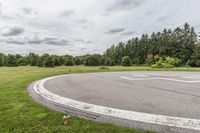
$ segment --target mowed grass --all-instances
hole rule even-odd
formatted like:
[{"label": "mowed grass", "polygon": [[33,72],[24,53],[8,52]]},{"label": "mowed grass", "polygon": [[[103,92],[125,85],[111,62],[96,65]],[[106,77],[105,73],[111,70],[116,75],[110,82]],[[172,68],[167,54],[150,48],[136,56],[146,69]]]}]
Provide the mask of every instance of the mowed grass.
[{"label": "mowed grass", "polygon": [[[99,70],[99,67],[89,67],[79,66],[69,67],[61,66],[63,67],[49,68],[27,67],[0,67],[0,133],[142,133],[146,131],[141,131],[127,128],[115,125],[99,123],[86,120],[75,117],[71,117],[69,125],[65,126],[63,124],[63,119],[62,121],[63,114],[49,109],[33,101],[31,97],[28,95],[27,88],[29,84],[35,80],[55,75],[75,73],[98,72],[108,71],[109,70]],[[185,68],[163,69],[152,69],[148,67],[126,67],[116,66],[114,67],[110,67],[109,71],[149,71],[156,70],[189,71],[200,71],[200,68]]]}]

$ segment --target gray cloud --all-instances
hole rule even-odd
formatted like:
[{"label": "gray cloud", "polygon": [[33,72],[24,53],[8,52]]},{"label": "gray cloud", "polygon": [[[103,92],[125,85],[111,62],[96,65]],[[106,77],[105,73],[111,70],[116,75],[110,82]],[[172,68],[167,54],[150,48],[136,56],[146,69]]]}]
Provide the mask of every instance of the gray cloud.
[{"label": "gray cloud", "polygon": [[75,11],[73,10],[67,10],[61,13],[60,14],[61,17],[69,17],[73,15],[74,13],[75,15]]},{"label": "gray cloud", "polygon": [[32,38],[28,37],[22,38],[6,38],[0,41],[7,43],[8,44],[24,45],[22,44],[33,45],[45,44],[49,45],[62,46],[70,45],[69,41],[65,39],[61,38],[53,37],[45,37],[41,39],[42,38],[39,38],[36,34],[36,36]]},{"label": "gray cloud", "polygon": [[92,43],[92,41],[81,39],[76,39],[75,42],[79,42],[88,44]]},{"label": "gray cloud", "polygon": [[70,45],[68,41],[65,39],[56,38],[50,37],[46,37],[48,38],[44,38],[44,43],[50,45],[54,45],[61,46]]},{"label": "gray cloud", "polygon": [[112,34],[119,33],[125,31],[125,29],[123,28],[115,28],[111,29],[105,33]]},{"label": "gray cloud", "polygon": [[4,41],[6,42],[4,43],[11,44],[24,45],[26,43],[23,41],[18,39],[14,39],[10,38]]},{"label": "gray cloud", "polygon": [[75,20],[76,24],[77,23],[80,28],[85,29],[89,29],[93,28],[94,24],[94,21],[91,20],[86,18],[82,18],[82,19]]},{"label": "gray cloud", "polygon": [[26,14],[30,15],[32,13],[32,9],[30,8],[22,8],[22,11]]},{"label": "gray cloud", "polygon": [[45,44],[50,45],[61,46],[70,45],[68,40],[56,37],[46,37],[42,39],[41,39],[36,36],[35,37],[30,39],[29,37],[27,43],[30,44]]},{"label": "gray cloud", "polygon": [[82,23],[80,24],[84,23],[88,23],[90,21],[88,19],[84,18],[82,19],[76,20],[77,23]]},{"label": "gray cloud", "polygon": [[122,35],[127,36],[132,35],[136,32],[131,31],[127,31],[121,34]]},{"label": "gray cloud", "polygon": [[99,49],[93,49],[94,52],[101,50]]},{"label": "gray cloud", "polygon": [[159,17],[158,17],[156,21],[158,22],[162,22],[167,20],[168,18],[169,20],[169,16],[161,16]]},{"label": "gray cloud", "polygon": [[16,27],[4,27],[2,30],[1,35],[4,36],[16,36],[21,34],[25,32],[25,29],[24,28],[15,26]]},{"label": "gray cloud", "polygon": [[85,51],[89,49],[86,48],[80,48],[81,51]]},{"label": "gray cloud", "polygon": [[34,38],[36,39],[29,39],[31,40],[28,39],[27,43],[30,44],[39,44],[43,43],[43,40],[38,39]]},{"label": "gray cloud", "polygon": [[116,1],[106,9],[107,12],[120,11],[128,10],[136,8],[142,5],[145,1],[143,0],[118,0]]}]

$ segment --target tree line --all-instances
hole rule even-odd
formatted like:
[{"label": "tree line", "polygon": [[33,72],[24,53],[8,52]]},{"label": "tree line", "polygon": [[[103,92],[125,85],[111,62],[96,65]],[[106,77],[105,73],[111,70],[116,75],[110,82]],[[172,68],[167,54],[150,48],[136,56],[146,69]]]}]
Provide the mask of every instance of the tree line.
[{"label": "tree line", "polygon": [[28,55],[24,56],[18,54],[14,55],[10,54],[6,55],[7,54],[0,53],[0,66],[26,66],[28,65],[33,66],[46,67],[63,66],[61,65],[70,66],[76,65],[95,66],[101,66],[99,65],[108,66],[121,65],[126,66],[145,64],[151,65],[156,63],[160,65],[164,62],[175,66],[186,65],[193,67],[200,67],[200,43],[198,40],[197,34],[194,29],[186,22],[183,27],[178,27],[173,30],[169,29],[165,29],[161,32],[153,33],[150,35],[144,34],[140,37],[136,37],[129,40],[125,43],[121,42],[120,43],[109,48],[105,51],[103,55],[97,54],[92,55],[86,54],[88,55],[78,56],[74,57],[69,55],[64,55],[62,56],[45,54],[41,55],[38,55],[34,53],[29,53]]},{"label": "tree line", "polygon": [[120,65],[122,60],[125,56],[130,58],[132,64],[153,64],[157,62],[160,58],[164,61],[166,57],[169,57],[174,58],[179,60],[181,64],[187,64],[187,65],[195,67],[200,66],[200,42],[198,41],[198,37],[193,27],[192,27],[187,23],[185,23],[183,27],[178,27],[173,30],[169,29],[165,29],[161,32],[154,33],[150,34],[152,35],[144,34],[139,38],[140,37],[133,38],[129,40],[125,43],[121,42],[115,46],[115,45],[105,51],[104,56],[113,62],[117,65]]},{"label": "tree line", "polygon": [[91,55],[87,54],[88,55],[78,56],[74,57],[70,55],[62,55],[64,56],[52,55],[46,54],[40,55],[33,53],[29,53],[28,55],[24,56],[18,54],[14,55],[10,54],[6,55],[7,54],[0,53],[0,66],[29,66],[27,65],[31,66],[46,67],[63,66],[63,65],[68,66],[81,65],[92,66],[96,66],[103,65],[103,56],[98,54]]}]

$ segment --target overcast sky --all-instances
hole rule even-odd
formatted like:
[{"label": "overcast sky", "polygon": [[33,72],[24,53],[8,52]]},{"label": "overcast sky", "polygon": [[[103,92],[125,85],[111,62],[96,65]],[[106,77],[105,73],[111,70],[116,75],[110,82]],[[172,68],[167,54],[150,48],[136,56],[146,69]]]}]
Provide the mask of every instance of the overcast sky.
[{"label": "overcast sky", "polygon": [[159,31],[165,28],[173,28],[182,25],[186,22],[194,26],[197,31],[200,31],[200,0],[0,0],[0,52],[26,54],[30,52],[34,52],[40,54],[46,53],[62,55],[65,54],[77,55],[97,53],[102,53],[107,48],[114,44],[116,44],[121,41],[125,41],[133,37],[138,36],[144,33],[151,33],[155,31]]}]

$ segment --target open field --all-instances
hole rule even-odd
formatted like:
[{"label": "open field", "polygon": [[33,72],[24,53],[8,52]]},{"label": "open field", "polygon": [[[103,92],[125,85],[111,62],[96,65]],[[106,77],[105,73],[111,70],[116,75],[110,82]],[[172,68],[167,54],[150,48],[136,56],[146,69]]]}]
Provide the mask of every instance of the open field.
[{"label": "open field", "polygon": [[[62,122],[62,118],[63,114],[58,112],[52,111],[49,109],[40,105],[32,100],[29,96],[27,90],[28,85],[35,80],[55,75],[74,73],[99,72],[107,71],[109,70],[99,70],[99,67],[87,67],[81,66],[67,67],[63,67],[49,68],[27,67],[0,67],[0,132],[3,133],[11,132],[15,133],[22,132],[28,132],[28,133],[32,132],[36,133],[36,132],[40,133],[45,132],[70,132],[75,133],[73,132],[84,133],[98,133],[96,132],[102,133],[104,132],[109,133],[113,133],[117,132],[121,133],[125,132],[136,133],[140,133],[141,131],[130,129],[108,124],[104,124],[88,121],[90,120],[85,120],[74,117],[72,117],[69,126],[63,126]],[[152,69],[148,67],[126,67],[117,66],[113,67],[110,67],[109,71],[200,71],[200,68],[184,68],[162,69]]]}]

